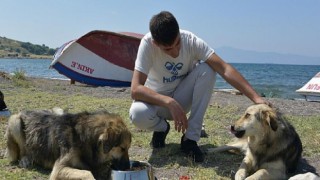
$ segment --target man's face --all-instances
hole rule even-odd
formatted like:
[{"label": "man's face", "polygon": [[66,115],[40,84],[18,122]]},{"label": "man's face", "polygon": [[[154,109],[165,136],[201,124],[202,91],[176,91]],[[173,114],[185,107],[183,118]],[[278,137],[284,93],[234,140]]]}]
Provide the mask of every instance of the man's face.
[{"label": "man's face", "polygon": [[169,46],[165,46],[154,41],[155,44],[165,53],[174,58],[178,57],[179,55],[181,44],[181,40],[180,35],[179,33],[175,40],[173,44]]}]

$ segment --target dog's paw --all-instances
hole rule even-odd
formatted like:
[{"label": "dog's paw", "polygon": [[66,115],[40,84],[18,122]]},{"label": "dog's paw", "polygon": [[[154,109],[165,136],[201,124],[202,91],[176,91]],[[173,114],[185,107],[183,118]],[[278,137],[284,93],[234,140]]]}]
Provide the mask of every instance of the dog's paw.
[{"label": "dog's paw", "polygon": [[28,157],[24,156],[24,158],[23,156],[19,162],[19,167],[23,168],[27,168],[31,166],[32,163]]},{"label": "dog's paw", "polygon": [[245,170],[241,169],[237,171],[235,175],[235,180],[245,180],[246,176],[246,174]]},{"label": "dog's paw", "polygon": [[90,171],[82,171],[80,176],[80,172],[79,175],[79,179],[82,180],[95,180],[95,179],[93,175]]},{"label": "dog's paw", "polygon": [[6,150],[0,150],[0,157],[8,158],[9,157],[8,153],[8,149],[4,149]]}]

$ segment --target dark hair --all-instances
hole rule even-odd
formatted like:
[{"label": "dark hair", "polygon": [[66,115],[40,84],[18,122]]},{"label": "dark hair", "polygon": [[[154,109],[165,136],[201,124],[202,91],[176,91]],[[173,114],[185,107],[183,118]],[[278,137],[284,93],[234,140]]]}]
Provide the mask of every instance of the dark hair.
[{"label": "dark hair", "polygon": [[150,21],[149,27],[153,40],[162,45],[168,46],[173,44],[176,38],[179,33],[179,26],[177,21],[173,15],[170,12],[166,11],[162,11],[158,14],[154,15]]}]

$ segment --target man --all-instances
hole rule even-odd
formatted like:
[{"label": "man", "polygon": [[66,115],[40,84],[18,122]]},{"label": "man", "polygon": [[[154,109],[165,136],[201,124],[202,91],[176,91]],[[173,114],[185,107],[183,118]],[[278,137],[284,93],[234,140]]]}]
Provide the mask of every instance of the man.
[{"label": "man", "polygon": [[[255,103],[266,103],[254,90],[241,74],[230,65],[226,63],[201,39],[190,32],[180,29],[175,17],[169,12],[163,11],[152,17],[149,25],[150,33],[146,34],[141,41],[138,52],[132,79],[131,90],[131,95],[134,101],[130,109],[130,118],[133,124],[141,129],[145,129],[154,131],[150,145],[154,148],[160,148],[165,146],[165,139],[170,129],[169,119],[174,121],[175,130],[183,133],[181,140],[181,151],[192,157],[196,163],[204,161],[204,156],[197,144],[200,137],[204,115],[211,97],[216,77],[216,72],[220,74],[225,80],[249,98]],[[189,118],[185,115],[190,111],[191,112]]]}]

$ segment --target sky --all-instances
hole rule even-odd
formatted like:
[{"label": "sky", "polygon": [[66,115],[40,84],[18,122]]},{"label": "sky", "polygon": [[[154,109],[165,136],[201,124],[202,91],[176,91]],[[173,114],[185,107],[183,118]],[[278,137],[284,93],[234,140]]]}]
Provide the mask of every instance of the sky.
[{"label": "sky", "polygon": [[118,32],[133,32],[143,34],[148,32],[149,21],[153,15],[165,10],[172,12],[178,21],[180,28],[191,31],[204,40],[213,48],[228,47],[264,52],[273,52],[287,54],[293,54],[314,57],[320,57],[320,0],[244,0],[240,1],[224,0],[164,0],[160,1],[150,0],[30,0],[0,0],[0,36],[20,41],[49,46],[51,48],[56,48],[71,40],[76,39],[93,30],[104,30]]}]

